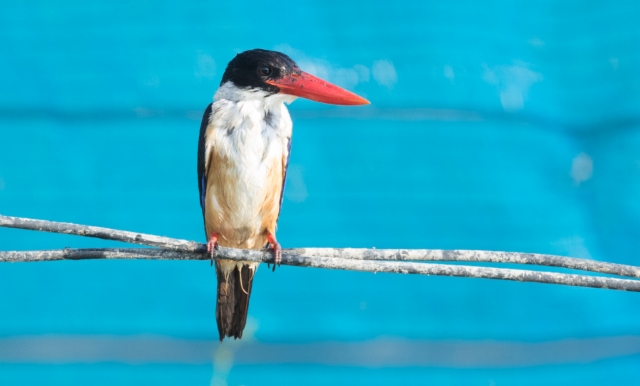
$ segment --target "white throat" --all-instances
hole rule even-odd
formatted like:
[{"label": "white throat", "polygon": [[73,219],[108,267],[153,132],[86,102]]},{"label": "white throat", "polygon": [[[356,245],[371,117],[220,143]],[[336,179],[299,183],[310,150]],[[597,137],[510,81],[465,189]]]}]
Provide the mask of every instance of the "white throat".
[{"label": "white throat", "polygon": [[212,113],[206,135],[207,139],[205,147],[205,159],[208,164],[210,151],[216,151],[229,158],[239,165],[255,167],[267,158],[276,158],[288,153],[287,143],[292,133],[292,124],[290,116],[285,104],[295,100],[294,96],[282,94],[271,94],[259,89],[245,89],[239,88],[229,81],[222,85],[215,94],[212,109]]},{"label": "white throat", "polygon": [[239,88],[230,81],[228,81],[219,87],[214,96],[214,102],[225,100],[233,102],[260,101],[267,107],[274,107],[284,103],[288,104],[294,101],[296,97],[291,95],[283,94],[271,94],[258,88]]}]

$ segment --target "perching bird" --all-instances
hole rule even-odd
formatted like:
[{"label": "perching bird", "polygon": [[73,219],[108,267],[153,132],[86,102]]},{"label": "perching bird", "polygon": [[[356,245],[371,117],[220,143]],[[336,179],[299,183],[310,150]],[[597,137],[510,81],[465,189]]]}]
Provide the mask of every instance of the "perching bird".
[{"label": "perching bird", "polygon": [[[212,102],[205,111],[201,125],[198,148],[198,183],[208,249],[213,259],[217,246],[259,250],[269,245],[274,254],[274,262],[279,264],[281,260],[281,248],[275,237],[276,226],[279,215],[291,145],[292,122],[285,104],[299,97],[330,104],[349,105],[369,104],[367,100],[300,70],[293,60],[279,52],[256,49],[239,53],[228,65]],[[257,263],[225,260],[216,260],[217,285],[216,318],[221,342],[226,337],[241,338],[246,322],[250,295]]]}]

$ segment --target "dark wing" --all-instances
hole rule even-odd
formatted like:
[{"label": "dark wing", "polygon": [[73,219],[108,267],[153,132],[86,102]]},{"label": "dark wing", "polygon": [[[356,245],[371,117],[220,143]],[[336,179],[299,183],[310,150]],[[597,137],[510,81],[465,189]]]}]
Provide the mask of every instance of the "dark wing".
[{"label": "dark wing", "polygon": [[291,137],[287,138],[287,153],[286,158],[282,161],[284,162],[283,169],[283,179],[281,192],[280,201],[280,205],[279,209],[278,218],[282,207],[283,197],[286,184],[286,178],[288,167],[291,149]]},{"label": "dark wing", "polygon": [[212,111],[212,104],[209,104],[204,113],[201,124],[198,145],[198,158],[197,162],[198,180],[199,195],[203,216],[205,215],[205,203],[207,183],[207,171],[205,167],[205,156],[206,132]]}]

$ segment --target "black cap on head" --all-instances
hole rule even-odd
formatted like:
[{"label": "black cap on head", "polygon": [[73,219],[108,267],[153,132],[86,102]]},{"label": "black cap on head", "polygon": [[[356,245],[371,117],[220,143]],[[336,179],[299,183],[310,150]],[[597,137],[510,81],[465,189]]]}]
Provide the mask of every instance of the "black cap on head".
[{"label": "black cap on head", "polygon": [[266,83],[267,80],[276,81],[288,75],[301,73],[296,63],[286,55],[279,52],[260,49],[253,49],[237,54],[229,63],[222,77],[221,85],[229,81],[238,87],[247,88],[258,88],[273,93],[277,93],[281,90],[272,84]]},{"label": "black cap on head", "polygon": [[255,49],[240,53],[229,63],[222,78],[221,85],[231,81],[237,87],[247,89],[264,90],[270,95],[280,93],[296,97],[300,97],[319,102],[340,105],[359,105],[370,104],[367,100],[353,93],[312,75],[300,70],[295,62],[286,55],[278,52],[259,49]]}]

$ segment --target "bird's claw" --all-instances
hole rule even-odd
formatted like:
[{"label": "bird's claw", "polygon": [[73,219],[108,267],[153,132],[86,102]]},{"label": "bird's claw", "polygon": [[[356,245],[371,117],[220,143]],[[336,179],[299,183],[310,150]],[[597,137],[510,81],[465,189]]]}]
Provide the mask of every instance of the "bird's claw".
[{"label": "bird's claw", "polygon": [[207,251],[210,256],[211,266],[213,266],[215,258],[217,254],[217,250],[219,249],[218,241],[218,237],[217,233],[214,233],[210,238],[208,242],[207,243]]},{"label": "bird's claw", "polygon": [[273,271],[275,271],[276,267],[281,265],[282,258],[282,254],[281,247],[280,245],[272,234],[268,234],[267,237],[268,241],[270,245],[270,249],[272,249],[274,257],[273,263],[269,263],[268,264],[268,268],[271,268],[270,265],[273,264],[272,272]]},{"label": "bird's claw", "polygon": [[273,251],[274,255],[274,260],[272,272],[273,270],[274,272],[277,264],[278,268],[281,264],[282,258],[282,254],[281,249],[279,244],[276,244],[276,246],[272,246]]}]

